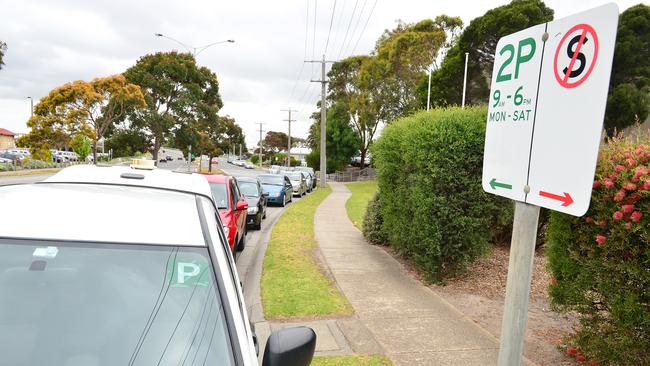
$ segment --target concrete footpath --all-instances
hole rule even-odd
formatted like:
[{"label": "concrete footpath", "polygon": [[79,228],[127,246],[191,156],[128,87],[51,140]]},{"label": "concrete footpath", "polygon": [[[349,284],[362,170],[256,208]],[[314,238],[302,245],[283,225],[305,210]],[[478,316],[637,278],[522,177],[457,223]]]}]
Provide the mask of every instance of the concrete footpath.
[{"label": "concrete footpath", "polygon": [[[408,275],[400,263],[382,250],[367,243],[361,234],[348,218],[344,205],[352,193],[341,183],[329,183],[333,191],[318,208],[315,217],[315,236],[323,256],[339,287],[354,307],[355,316],[395,365],[496,365],[499,345],[498,340],[428,288]],[[344,334],[350,343],[355,343],[350,334]],[[529,361],[524,359],[524,365],[534,365]]]}]

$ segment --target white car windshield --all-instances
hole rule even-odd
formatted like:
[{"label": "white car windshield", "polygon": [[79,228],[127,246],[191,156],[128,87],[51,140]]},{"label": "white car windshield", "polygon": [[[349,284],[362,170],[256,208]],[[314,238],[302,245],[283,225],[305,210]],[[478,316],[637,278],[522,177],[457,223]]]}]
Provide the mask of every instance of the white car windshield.
[{"label": "white car windshield", "polygon": [[0,239],[0,293],[3,299],[0,303],[0,352],[3,364],[17,366],[63,365],[233,365],[232,348],[221,301],[206,248],[142,245],[84,244],[12,241]]}]

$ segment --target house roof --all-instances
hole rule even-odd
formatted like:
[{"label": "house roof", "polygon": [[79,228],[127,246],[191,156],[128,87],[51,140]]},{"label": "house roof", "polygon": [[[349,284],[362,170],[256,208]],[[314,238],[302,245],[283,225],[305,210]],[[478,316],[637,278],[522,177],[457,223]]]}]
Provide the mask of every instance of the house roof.
[{"label": "house roof", "polygon": [[16,134],[6,129],[2,128],[0,128],[0,135],[11,136],[15,136]]}]

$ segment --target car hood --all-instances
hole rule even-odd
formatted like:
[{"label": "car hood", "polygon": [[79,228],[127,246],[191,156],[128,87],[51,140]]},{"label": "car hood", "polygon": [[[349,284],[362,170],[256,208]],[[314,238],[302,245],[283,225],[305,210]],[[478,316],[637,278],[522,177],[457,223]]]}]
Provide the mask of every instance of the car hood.
[{"label": "car hood", "polygon": [[257,205],[259,201],[260,197],[257,197],[247,196],[243,199],[248,203],[249,207],[253,206],[257,206]]},{"label": "car hood", "polygon": [[262,188],[264,192],[274,193],[278,193],[282,191],[283,187],[284,186],[278,185],[264,185],[263,183]]}]

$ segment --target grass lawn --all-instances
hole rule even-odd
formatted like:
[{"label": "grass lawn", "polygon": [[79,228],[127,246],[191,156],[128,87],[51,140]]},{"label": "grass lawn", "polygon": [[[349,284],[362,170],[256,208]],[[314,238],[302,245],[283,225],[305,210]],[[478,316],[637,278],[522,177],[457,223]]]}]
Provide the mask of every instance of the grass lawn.
[{"label": "grass lawn", "polygon": [[314,358],[311,364],[313,366],[391,366],[392,362],[384,356],[378,355],[349,355],[347,356],[322,356]]},{"label": "grass lawn", "polygon": [[314,238],[314,215],[317,207],[331,192],[331,188],[320,188],[287,208],[274,226],[264,260],[261,284],[261,293],[264,312],[266,320],[299,317],[316,317],[330,315],[351,314],[353,310],[346,298],[334,287],[332,281],[322,273],[313,256],[313,251],[317,244]]},{"label": "grass lawn", "polygon": [[371,181],[347,183],[346,187],[353,193],[346,203],[346,208],[348,216],[355,226],[360,230],[362,230],[363,220],[369,201],[371,200],[377,190],[377,181],[373,180]]}]

